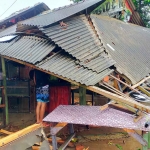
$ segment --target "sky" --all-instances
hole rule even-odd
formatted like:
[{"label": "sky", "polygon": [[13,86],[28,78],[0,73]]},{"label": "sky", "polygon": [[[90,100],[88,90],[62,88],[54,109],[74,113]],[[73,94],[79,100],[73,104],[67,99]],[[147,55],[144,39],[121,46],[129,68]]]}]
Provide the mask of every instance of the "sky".
[{"label": "sky", "polygon": [[71,4],[72,2],[69,0],[0,0],[0,20],[5,19],[3,18],[7,17],[13,13],[21,9],[25,8],[29,6],[34,6],[36,3],[41,2],[45,3],[48,7],[49,6],[50,9],[52,9],[67,5]]}]

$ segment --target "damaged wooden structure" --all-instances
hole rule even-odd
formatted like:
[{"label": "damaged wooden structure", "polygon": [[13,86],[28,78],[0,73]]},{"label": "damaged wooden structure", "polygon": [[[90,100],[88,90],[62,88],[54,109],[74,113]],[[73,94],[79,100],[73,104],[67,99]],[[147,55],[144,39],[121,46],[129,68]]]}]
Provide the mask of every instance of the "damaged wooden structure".
[{"label": "damaged wooden structure", "polygon": [[[86,103],[85,95],[87,90],[91,91],[109,98],[110,102],[98,109],[91,106],[91,109],[99,111],[100,115],[107,112],[109,110],[117,110],[124,113],[128,116],[128,114],[132,115],[132,120],[129,120],[136,126],[142,119],[143,127],[139,129],[148,132],[150,127],[146,128],[144,126],[147,122],[149,127],[149,118],[150,107],[143,104],[145,101],[140,102],[136,99],[130,96],[130,92],[135,92],[144,97],[149,103],[150,99],[150,92],[140,85],[150,78],[150,63],[148,63],[150,59],[149,52],[148,50],[150,45],[147,41],[149,39],[150,35],[149,29],[131,24],[122,22],[107,16],[93,15],[89,13],[104,1],[96,0],[87,0],[82,2],[43,14],[24,21],[19,22],[13,34],[7,30],[5,34],[0,32],[0,54],[4,64],[4,60],[10,60],[41,71],[59,78],[78,86],[80,91],[80,104],[85,105]],[[56,120],[52,119],[45,119],[45,121],[54,122],[65,122],[64,126],[57,126],[51,129],[53,148],[57,150],[56,133],[68,123],[72,123],[72,121],[61,120]],[[136,129],[126,126],[124,126],[125,131],[137,139],[144,146],[148,148],[147,142],[133,131],[128,129]],[[72,124],[70,130],[71,136],[64,145],[62,149],[68,144],[71,138],[75,136]],[[108,126],[102,123],[98,126]],[[129,89],[126,94],[125,89]],[[7,110],[7,100],[6,102],[6,112]],[[77,110],[81,106],[76,106]],[[59,14],[63,15],[59,18]],[[76,124],[81,122],[73,122]],[[112,126],[116,128],[120,126]],[[106,76],[109,79],[105,80]],[[145,118],[149,117],[146,121]],[[5,92],[6,100],[7,96]]]}]

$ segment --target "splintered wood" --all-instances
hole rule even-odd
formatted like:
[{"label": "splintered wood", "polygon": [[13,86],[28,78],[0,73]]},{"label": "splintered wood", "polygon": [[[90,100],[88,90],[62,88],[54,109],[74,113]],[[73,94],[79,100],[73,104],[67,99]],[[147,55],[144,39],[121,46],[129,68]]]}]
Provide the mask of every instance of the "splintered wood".
[{"label": "splintered wood", "polygon": [[34,124],[30,126],[17,132],[11,134],[1,139],[0,140],[0,146],[3,146],[21,137],[21,136],[25,136],[24,135],[29,133],[30,132],[37,130],[37,129],[42,127],[41,126],[40,124]]}]

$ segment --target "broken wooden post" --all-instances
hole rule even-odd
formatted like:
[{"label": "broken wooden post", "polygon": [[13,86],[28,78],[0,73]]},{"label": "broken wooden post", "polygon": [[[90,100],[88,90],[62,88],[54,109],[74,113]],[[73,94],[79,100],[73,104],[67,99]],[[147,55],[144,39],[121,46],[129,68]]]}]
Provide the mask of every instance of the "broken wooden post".
[{"label": "broken wooden post", "polygon": [[7,122],[5,122],[7,126],[9,123],[9,119],[8,106],[8,102],[7,91],[6,78],[6,72],[5,61],[3,57],[1,57],[2,69],[3,80],[3,84],[4,90],[3,89],[4,94],[5,104],[5,119],[6,117],[5,121]]},{"label": "broken wooden post", "polygon": [[82,87],[79,87],[79,101],[80,105],[86,105],[86,88]]}]

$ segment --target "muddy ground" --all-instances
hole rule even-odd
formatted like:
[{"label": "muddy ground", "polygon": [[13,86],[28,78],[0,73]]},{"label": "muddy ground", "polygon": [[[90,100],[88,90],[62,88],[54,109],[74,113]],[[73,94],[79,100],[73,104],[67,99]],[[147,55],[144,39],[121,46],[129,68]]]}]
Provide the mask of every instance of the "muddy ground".
[{"label": "muddy ground", "polygon": [[[90,127],[89,131],[85,126],[79,125],[75,125],[75,131],[77,134],[77,142],[73,143],[74,147],[73,148],[69,147],[66,148],[66,150],[75,150],[75,147],[79,145],[84,145],[82,146],[86,148],[90,147],[89,148],[88,150],[142,150],[141,144],[140,144],[126,133],[124,130],[120,129],[103,127]],[[34,123],[35,123],[35,114],[33,113],[11,113],[10,115],[9,113],[10,120],[10,124],[5,128],[6,130],[14,132],[20,130]],[[57,136],[63,139],[65,139],[67,135],[67,131],[65,128],[62,132],[58,133],[58,135]],[[48,127],[45,131],[46,131],[48,135],[49,132],[49,128]]]}]

